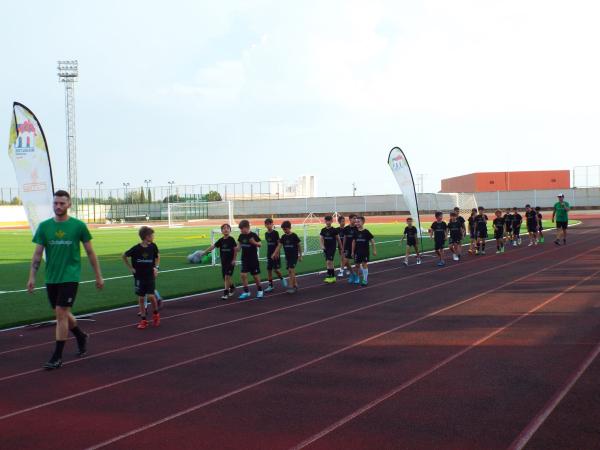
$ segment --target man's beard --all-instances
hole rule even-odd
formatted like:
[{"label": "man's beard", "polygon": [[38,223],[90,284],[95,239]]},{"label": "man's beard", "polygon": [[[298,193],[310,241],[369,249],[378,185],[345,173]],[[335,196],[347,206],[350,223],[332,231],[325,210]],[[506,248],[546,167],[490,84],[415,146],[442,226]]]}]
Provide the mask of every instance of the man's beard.
[{"label": "man's beard", "polygon": [[59,212],[59,210],[55,209],[54,211],[55,215],[60,216],[58,217],[62,217],[66,215],[67,215],[68,210],[66,209]]}]

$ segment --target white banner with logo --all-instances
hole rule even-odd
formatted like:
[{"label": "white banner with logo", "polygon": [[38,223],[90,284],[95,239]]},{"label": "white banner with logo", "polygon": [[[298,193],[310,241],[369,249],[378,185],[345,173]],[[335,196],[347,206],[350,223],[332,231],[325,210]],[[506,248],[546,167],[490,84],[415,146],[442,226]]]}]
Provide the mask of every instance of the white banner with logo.
[{"label": "white banner with logo", "polygon": [[421,228],[417,198],[414,181],[410,167],[402,150],[398,147],[394,147],[390,152],[388,158],[388,164],[393,173],[400,188],[403,198],[409,209],[411,215],[413,219],[413,223],[417,228],[420,237],[422,232]]},{"label": "white banner with logo", "polygon": [[36,230],[40,222],[53,216],[52,202],[53,198],[53,180],[47,144],[41,125],[31,110],[16,101],[13,105],[12,123],[10,130],[8,154],[13,164],[19,188],[19,195],[26,213],[32,233]]}]

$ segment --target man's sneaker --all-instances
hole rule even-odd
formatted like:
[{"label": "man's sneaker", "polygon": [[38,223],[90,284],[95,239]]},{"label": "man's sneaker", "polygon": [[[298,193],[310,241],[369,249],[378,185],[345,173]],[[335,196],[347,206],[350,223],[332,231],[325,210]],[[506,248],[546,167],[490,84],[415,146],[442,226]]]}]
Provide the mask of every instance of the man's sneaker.
[{"label": "man's sneaker", "polygon": [[138,329],[146,329],[148,326],[148,321],[146,319],[142,319],[137,326]]},{"label": "man's sneaker", "polygon": [[52,359],[50,360],[44,364],[43,368],[48,371],[57,369],[61,367],[62,365],[62,360],[60,359]]},{"label": "man's sneaker", "polygon": [[288,289],[287,288],[286,293],[291,295],[293,294],[296,294],[298,290],[298,288],[296,287],[292,287]]},{"label": "man's sneaker", "polygon": [[416,263],[418,265],[422,264],[421,263],[421,259],[419,258],[417,258]]},{"label": "man's sneaker", "polygon": [[268,287],[264,289],[265,294],[266,293],[269,293],[273,291],[274,291],[274,287],[271,285],[268,286]]},{"label": "man's sneaker", "polygon": [[239,295],[238,299],[241,300],[245,300],[251,297],[249,292],[243,292],[243,293]]},{"label": "man's sneaker", "polygon": [[89,338],[89,334],[85,333],[84,334],[83,338],[77,340],[78,347],[78,351],[76,355],[79,357],[84,357],[87,353],[87,343]]},{"label": "man's sneaker", "polygon": [[160,314],[156,313],[154,314],[153,315],[153,326],[155,326],[156,327],[160,325]]},{"label": "man's sneaker", "polygon": [[222,300],[227,300],[229,299],[229,295],[228,294],[224,294],[219,298]]},{"label": "man's sneaker", "polygon": [[558,246],[560,246],[561,245],[559,240],[557,239],[553,242]]},{"label": "man's sneaker", "polygon": [[285,279],[282,279],[282,284],[283,288],[287,288],[288,287],[288,283],[287,279],[283,278]]},{"label": "man's sneaker", "polygon": [[264,298],[264,291],[262,290],[258,290],[260,291],[257,291],[256,295],[256,299],[260,299],[259,300]]}]

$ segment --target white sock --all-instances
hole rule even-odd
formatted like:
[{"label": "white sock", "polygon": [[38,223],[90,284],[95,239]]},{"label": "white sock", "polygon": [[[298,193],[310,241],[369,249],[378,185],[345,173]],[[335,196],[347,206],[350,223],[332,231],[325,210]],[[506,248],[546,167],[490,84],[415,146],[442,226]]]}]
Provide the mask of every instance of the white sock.
[{"label": "white sock", "polygon": [[368,282],[368,270],[367,268],[363,268],[361,269],[362,273],[364,282]]}]

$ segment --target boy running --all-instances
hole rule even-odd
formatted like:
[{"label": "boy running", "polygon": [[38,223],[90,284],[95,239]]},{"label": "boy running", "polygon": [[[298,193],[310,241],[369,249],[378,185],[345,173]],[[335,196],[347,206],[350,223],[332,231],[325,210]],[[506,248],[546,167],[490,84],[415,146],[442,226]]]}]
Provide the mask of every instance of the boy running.
[{"label": "boy running", "polygon": [[281,227],[284,233],[280,238],[277,246],[272,256],[274,260],[280,258],[280,249],[283,248],[286,260],[289,282],[290,286],[286,292],[289,294],[295,294],[298,290],[298,286],[295,269],[298,261],[302,261],[302,250],[299,237],[291,231],[292,226],[290,221],[285,220],[282,224]]},{"label": "boy running", "polygon": [[497,254],[504,253],[505,248],[504,245],[504,237],[506,221],[502,214],[501,210],[495,210],[495,218],[493,219],[494,237],[496,241]]},{"label": "boy running", "polygon": [[243,292],[239,297],[240,301],[250,298],[248,283],[248,274],[252,275],[256,285],[257,289],[256,299],[262,299],[264,295],[261,285],[260,274],[260,269],[258,255],[258,250],[261,246],[260,239],[256,233],[250,231],[250,224],[248,220],[243,220],[239,222],[240,233],[238,240],[237,252],[241,251],[241,259],[242,265],[241,272],[241,276],[243,287]]},{"label": "boy running", "polygon": [[408,261],[410,254],[411,246],[414,250],[416,255],[416,263],[421,265],[420,255],[418,245],[418,232],[417,228],[413,224],[413,220],[410,216],[406,220],[406,226],[402,237],[400,243],[400,245],[405,238],[406,240],[406,251],[404,261],[404,265],[408,267]]},{"label": "boy running", "polygon": [[477,215],[477,209],[473,208],[470,215],[468,219],[468,228],[470,239],[470,244],[468,252],[472,254],[476,252],[476,244],[477,240],[476,235],[476,231],[475,218]]},{"label": "boy running", "polygon": [[449,243],[450,243],[449,247],[452,253],[453,261],[460,261],[460,257],[463,235],[464,225],[458,219],[458,213],[453,211],[450,215],[450,222],[448,223],[448,227],[450,239]]},{"label": "boy running", "polygon": [[353,257],[352,250],[353,246],[353,242],[356,232],[356,228],[354,224],[356,217],[355,213],[349,216],[349,224],[344,227],[344,242],[343,240],[344,258],[346,263],[346,267],[349,272],[348,283],[357,283],[359,279],[359,274],[354,272],[351,261]]},{"label": "boy running", "polygon": [[529,242],[528,246],[537,245],[537,235],[538,229],[537,218],[537,214],[530,204],[527,204],[526,207],[526,213],[525,213],[527,229],[529,237]]},{"label": "boy running", "polygon": [[518,211],[516,207],[513,207],[513,234],[512,232],[513,240],[513,246],[521,245],[521,239],[520,234],[523,218]]},{"label": "boy running", "polygon": [[60,190],[55,192],[53,199],[53,205],[54,217],[40,223],[32,240],[36,245],[33,255],[27,287],[28,293],[33,293],[35,286],[35,278],[41,264],[42,257],[45,250],[46,260],[45,269],[47,294],[50,305],[54,311],[56,320],[55,339],[55,349],[49,361],[43,366],[47,370],[59,369],[62,365],[62,356],[64,347],[69,331],[75,336],[78,347],[77,356],[83,357],[87,352],[87,345],[88,335],[79,328],[77,321],[71,312],[75,301],[80,279],[81,266],[80,247],[82,242],[90,263],[94,269],[96,289],[103,289],[104,283],[97,257],[93,249],[91,241],[92,237],[85,223],[68,215],[68,210],[71,206],[71,199],[68,192]]},{"label": "boy running", "polygon": [[232,279],[238,252],[236,240],[231,235],[231,228],[229,224],[223,224],[221,227],[221,231],[223,236],[201,254],[206,254],[212,252],[215,248],[219,248],[219,253],[224,284],[224,290],[220,300],[227,300],[235,294],[235,286]]},{"label": "boy running", "polygon": [[541,212],[541,207],[537,206],[536,205],[535,210],[537,218],[537,239],[539,243],[544,243],[543,226],[543,216]]},{"label": "boy running", "polygon": [[478,213],[475,217],[474,220],[476,231],[477,245],[477,249],[476,254],[486,255],[485,254],[486,239],[488,238],[488,232],[487,227],[488,217],[485,213],[484,207],[480,206],[478,209]]},{"label": "boy running", "polygon": [[448,225],[443,220],[443,213],[439,211],[435,213],[435,220],[432,224],[429,230],[430,237],[434,238],[435,251],[439,258],[437,265],[440,266],[445,266],[444,255],[443,256],[448,230]]},{"label": "boy running", "polygon": [[339,249],[342,253],[342,244],[338,233],[338,229],[333,227],[332,224],[333,218],[329,215],[324,217],[326,226],[320,231],[320,245],[325,257],[326,262],[327,276],[324,280],[324,282],[330,284],[336,282],[334,260],[336,249]]},{"label": "boy running", "polygon": [[353,242],[352,243],[352,252],[355,261],[357,275],[360,271],[362,277],[356,276],[354,284],[360,284],[363,286],[368,286],[368,264],[370,255],[369,250],[370,246],[372,247],[373,255],[377,255],[374,237],[369,230],[364,228],[365,219],[362,215],[355,218],[356,226],[356,230]]},{"label": "boy running", "polygon": [[158,247],[154,243],[154,229],[143,225],[138,232],[141,242],[132,247],[122,255],[122,260],[134,277],[135,289],[135,293],[138,297],[140,322],[136,328],[145,330],[148,326],[146,315],[145,298],[147,297],[152,307],[153,313],[153,326],[159,326],[160,322],[160,316],[158,310],[158,303],[155,294],[155,280],[158,274],[160,259]]},{"label": "boy running", "polygon": [[264,291],[268,293],[274,291],[273,280],[273,271],[277,275],[281,282],[283,287],[287,288],[287,281],[284,279],[280,270],[280,258],[274,259],[273,260],[272,255],[274,253],[280,239],[279,233],[274,228],[274,224],[272,218],[266,218],[264,223],[267,230],[265,233],[265,240],[267,243],[267,264],[268,286]]}]

